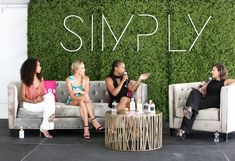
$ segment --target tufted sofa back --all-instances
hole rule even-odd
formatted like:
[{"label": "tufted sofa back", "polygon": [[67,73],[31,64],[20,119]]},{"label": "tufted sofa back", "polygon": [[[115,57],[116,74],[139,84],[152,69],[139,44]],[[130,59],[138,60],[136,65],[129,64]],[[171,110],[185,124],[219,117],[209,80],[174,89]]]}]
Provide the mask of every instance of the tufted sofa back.
[{"label": "tufted sofa back", "polygon": [[[89,95],[93,103],[108,103],[109,101],[109,96],[108,92],[106,88],[105,81],[90,81],[90,86]],[[9,83],[8,87],[8,91],[9,105],[11,106],[13,103],[15,108],[16,105],[17,107],[17,108],[21,106],[20,93],[20,81],[13,81]],[[68,94],[65,81],[56,81],[56,92],[57,102],[66,103],[67,98],[68,96]],[[147,89],[147,84],[143,83],[141,83],[135,92],[132,93],[132,97],[134,97],[137,101],[140,97],[142,101],[143,104],[146,100],[147,101],[148,94]],[[130,81],[133,83],[136,81]]]},{"label": "tufted sofa back", "polygon": [[[108,92],[106,88],[105,81],[90,81],[90,86],[89,95],[92,101],[92,102],[97,103],[108,103],[109,101],[109,96]],[[56,84],[57,84],[56,91],[57,101],[60,102],[65,103],[68,96],[68,93],[66,87],[66,82],[64,81],[57,81]]]},{"label": "tufted sofa back", "polygon": [[[193,83],[189,83],[179,84],[175,84],[174,87],[173,91],[174,97],[174,101],[173,103],[174,109],[178,110],[176,109],[178,108],[183,108],[185,105],[187,98],[189,94],[192,89],[192,88],[196,88],[197,89],[200,83],[201,82],[195,82]],[[180,91],[182,92],[179,92]]]}]

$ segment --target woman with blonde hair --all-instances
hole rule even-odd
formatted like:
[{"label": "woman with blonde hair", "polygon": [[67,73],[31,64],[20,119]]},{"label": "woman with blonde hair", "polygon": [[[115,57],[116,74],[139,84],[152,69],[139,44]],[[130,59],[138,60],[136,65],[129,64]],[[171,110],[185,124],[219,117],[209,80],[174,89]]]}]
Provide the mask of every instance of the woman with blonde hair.
[{"label": "woman with blonde hair", "polygon": [[79,60],[73,62],[71,68],[72,75],[66,78],[66,85],[68,92],[69,96],[67,100],[67,104],[68,104],[81,107],[80,108],[80,114],[83,120],[84,126],[84,136],[82,136],[86,139],[89,139],[90,137],[88,122],[88,116],[89,118],[90,116],[92,125],[98,132],[103,131],[104,131],[104,127],[100,125],[93,113],[92,106],[92,102],[89,97],[89,81],[90,81],[89,77],[85,75],[85,67],[83,62]]}]

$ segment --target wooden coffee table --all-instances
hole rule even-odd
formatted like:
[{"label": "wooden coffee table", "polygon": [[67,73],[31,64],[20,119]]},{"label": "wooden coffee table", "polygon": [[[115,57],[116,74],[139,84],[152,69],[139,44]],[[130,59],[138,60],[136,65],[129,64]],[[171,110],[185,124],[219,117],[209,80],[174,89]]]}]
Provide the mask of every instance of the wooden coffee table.
[{"label": "wooden coffee table", "polygon": [[162,147],[162,113],[159,111],[156,112],[156,114],[143,113],[133,112],[127,112],[123,111],[115,115],[111,114],[111,111],[107,111],[105,114],[105,146],[112,149],[116,150],[129,151],[143,151],[154,150]]}]

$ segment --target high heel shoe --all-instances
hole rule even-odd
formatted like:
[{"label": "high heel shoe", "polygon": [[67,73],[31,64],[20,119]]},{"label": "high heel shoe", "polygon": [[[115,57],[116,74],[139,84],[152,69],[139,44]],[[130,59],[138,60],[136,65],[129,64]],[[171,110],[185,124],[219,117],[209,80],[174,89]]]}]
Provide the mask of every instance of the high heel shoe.
[{"label": "high heel shoe", "polygon": [[185,140],[187,135],[186,132],[181,135],[183,136],[180,136],[181,140]]},{"label": "high heel shoe", "polygon": [[187,135],[186,131],[185,131],[181,129],[179,129],[176,134],[176,135],[180,137],[181,140],[185,140]]},{"label": "high heel shoe", "polygon": [[[39,135],[40,137],[44,136],[45,138],[49,138],[50,139],[54,137],[52,136],[51,136],[47,130],[40,129],[40,134]],[[43,134],[43,135],[42,136],[42,134]]]},{"label": "high heel shoe", "polygon": [[[83,137],[86,139],[90,139],[90,135],[86,134],[86,136],[84,133]],[[84,129],[87,128],[89,129],[89,126],[84,126]]]},{"label": "high heel shoe", "polygon": [[[104,132],[105,128],[101,125],[100,126],[96,128],[95,125],[94,127],[92,123],[92,127],[95,129],[96,129],[97,132]],[[95,116],[92,120],[91,118],[91,122],[95,120],[96,118]]]},{"label": "high heel shoe", "polygon": [[48,122],[53,122],[54,123],[58,121],[59,120],[55,118],[55,114],[53,114],[48,118]]}]

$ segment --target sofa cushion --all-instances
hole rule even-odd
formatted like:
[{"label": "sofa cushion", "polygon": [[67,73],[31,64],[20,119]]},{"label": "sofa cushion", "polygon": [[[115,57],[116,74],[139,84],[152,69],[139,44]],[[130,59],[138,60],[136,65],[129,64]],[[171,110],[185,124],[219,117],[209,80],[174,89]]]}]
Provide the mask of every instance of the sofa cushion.
[{"label": "sofa cushion", "polygon": [[[196,120],[216,120],[218,121],[220,117],[219,118],[220,110],[217,108],[211,108],[207,109],[199,110],[199,112],[196,118]],[[176,117],[183,118],[183,107],[179,108],[176,108],[175,110],[176,114],[175,112]]]},{"label": "sofa cushion", "polygon": [[[80,116],[80,108],[77,106],[68,105],[64,103],[62,103],[56,102],[56,108],[55,113],[56,117],[60,118],[65,117],[76,117]],[[27,110],[23,108],[19,108],[17,117],[20,118],[42,118],[43,114],[43,112],[32,112]],[[94,111],[95,116],[98,117],[104,117],[105,115],[105,111],[109,110],[108,103],[93,103]]]},{"label": "sofa cushion", "polygon": [[[64,103],[58,103],[57,101],[56,106],[56,117],[75,117],[80,116],[80,107],[78,106],[68,105]],[[104,117],[105,115],[105,111],[108,110],[109,110],[108,103],[93,103],[92,106],[93,104],[94,115],[98,117]]]},{"label": "sofa cushion", "polygon": [[43,112],[33,112],[29,111],[24,108],[20,108],[18,109],[17,118],[26,118],[33,119],[42,118],[43,114]]},{"label": "sofa cushion", "polygon": [[56,117],[76,117],[80,116],[80,114],[79,107],[77,106],[68,105],[65,103],[56,102],[56,109],[55,113]]},{"label": "sofa cushion", "polygon": [[93,103],[94,108],[95,106],[94,111],[94,115],[97,117],[105,117],[105,113],[106,111],[111,110],[108,106],[108,103]]}]

